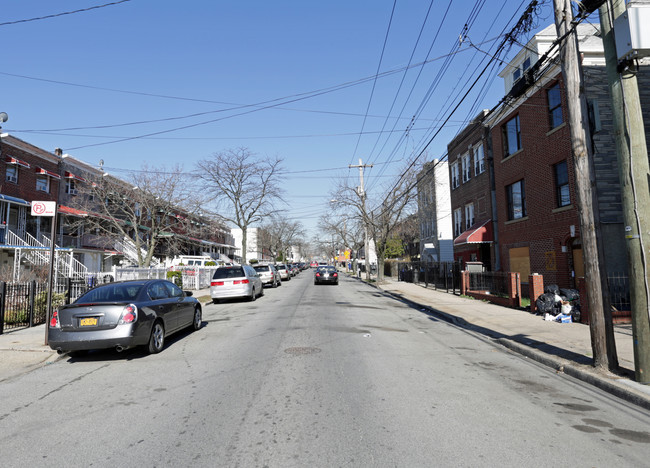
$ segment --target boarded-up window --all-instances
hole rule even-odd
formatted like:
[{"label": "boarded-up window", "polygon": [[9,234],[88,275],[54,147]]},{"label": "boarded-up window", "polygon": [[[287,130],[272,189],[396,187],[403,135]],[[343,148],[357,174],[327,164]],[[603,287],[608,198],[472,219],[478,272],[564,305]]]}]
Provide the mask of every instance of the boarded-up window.
[{"label": "boarded-up window", "polygon": [[517,248],[512,248],[509,250],[510,264],[510,272],[520,272],[520,279],[527,281],[528,277],[530,274],[530,266],[529,247],[521,247]]}]

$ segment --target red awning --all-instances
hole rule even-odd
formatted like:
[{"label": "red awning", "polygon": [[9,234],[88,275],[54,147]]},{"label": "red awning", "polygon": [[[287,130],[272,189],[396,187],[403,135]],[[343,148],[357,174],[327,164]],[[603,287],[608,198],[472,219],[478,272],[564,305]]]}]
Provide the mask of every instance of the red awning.
[{"label": "red awning", "polygon": [[86,182],[86,180],[68,171],[65,171],[64,176],[65,178],[70,179],[74,179],[81,182]]},{"label": "red awning", "polygon": [[8,164],[15,164],[26,168],[30,168],[30,165],[26,162],[16,158],[10,156],[6,156],[4,161]]},{"label": "red awning", "polygon": [[65,206],[59,204],[58,208],[58,212],[63,214],[81,217],[85,217],[88,216],[88,213],[84,211]]},{"label": "red awning", "polygon": [[57,174],[55,173],[42,168],[37,167],[36,169],[36,173],[39,174],[45,175],[52,178],[60,180],[62,178]]},{"label": "red awning", "polygon": [[491,243],[494,239],[491,219],[488,220],[477,226],[475,226],[465,231],[454,240],[454,246],[458,246],[467,244],[482,243]]}]

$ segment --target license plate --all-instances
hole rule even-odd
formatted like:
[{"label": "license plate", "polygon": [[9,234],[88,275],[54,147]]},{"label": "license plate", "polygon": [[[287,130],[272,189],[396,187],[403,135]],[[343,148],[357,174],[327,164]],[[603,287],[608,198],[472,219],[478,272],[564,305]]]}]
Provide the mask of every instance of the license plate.
[{"label": "license plate", "polygon": [[94,317],[90,317],[92,318],[81,318],[80,321],[80,325],[81,327],[88,326],[97,326],[98,322],[98,319]]}]

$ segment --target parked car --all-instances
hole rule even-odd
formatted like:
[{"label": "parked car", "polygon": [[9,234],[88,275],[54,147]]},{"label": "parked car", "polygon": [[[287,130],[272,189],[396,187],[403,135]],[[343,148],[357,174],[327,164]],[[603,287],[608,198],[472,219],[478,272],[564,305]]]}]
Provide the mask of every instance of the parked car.
[{"label": "parked car", "polygon": [[86,292],[71,304],[61,306],[53,311],[48,327],[48,345],[61,354],[68,352],[95,349],[115,348],[119,351],[139,345],[146,345],[149,353],[158,353],[163,349],[166,337],[188,326],[198,331],[202,323],[202,310],[199,301],[193,297],[191,291],[184,291],[168,280],[131,280],[100,285]]},{"label": "parked car", "polygon": [[267,265],[258,265],[254,266],[255,271],[259,274],[261,280],[263,285],[267,285],[268,284],[275,288],[281,284],[281,278],[280,274],[277,270],[273,264],[269,264]]},{"label": "parked car", "polygon": [[318,266],[318,262],[313,261],[310,263],[310,267],[313,268],[317,268]]},{"label": "parked car", "polygon": [[254,268],[248,265],[237,265],[235,266],[221,267],[215,270],[211,283],[210,292],[213,303],[219,303],[222,299],[239,298],[246,298],[251,301],[264,294],[262,282],[259,275]]},{"label": "parked car", "polygon": [[291,276],[290,270],[286,264],[277,264],[275,265],[277,270],[280,274],[281,278],[281,280],[285,280],[289,281],[290,280],[292,275]]},{"label": "parked car", "polygon": [[314,284],[316,285],[326,283],[338,285],[338,272],[334,266],[319,266],[316,270],[314,277]]}]

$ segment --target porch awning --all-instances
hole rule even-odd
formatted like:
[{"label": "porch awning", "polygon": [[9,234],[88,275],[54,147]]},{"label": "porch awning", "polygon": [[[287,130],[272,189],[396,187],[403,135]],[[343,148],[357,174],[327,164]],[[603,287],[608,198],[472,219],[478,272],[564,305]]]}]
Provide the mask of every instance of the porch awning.
[{"label": "porch awning", "polygon": [[62,214],[70,215],[80,217],[85,217],[90,213],[80,210],[74,208],[61,205],[59,205],[58,208],[58,212]]},{"label": "porch awning", "polygon": [[0,201],[4,201],[24,206],[31,206],[29,202],[25,200],[15,197],[7,195],[1,194],[0,195]]},{"label": "porch awning", "polygon": [[477,226],[470,228],[454,239],[454,246],[458,246],[468,244],[488,243],[492,243],[494,239],[492,225],[492,220],[488,218],[488,220]]}]

